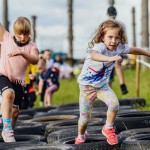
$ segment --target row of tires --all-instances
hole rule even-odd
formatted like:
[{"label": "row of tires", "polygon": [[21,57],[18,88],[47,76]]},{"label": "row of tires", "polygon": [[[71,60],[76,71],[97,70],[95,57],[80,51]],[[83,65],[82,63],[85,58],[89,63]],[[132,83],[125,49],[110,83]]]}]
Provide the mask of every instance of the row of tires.
[{"label": "row of tires", "polygon": [[[132,101],[128,99],[121,102],[120,110],[116,119],[115,126],[117,133],[119,141],[118,145],[110,146],[107,142],[105,137],[101,134],[101,130],[104,124],[105,124],[107,107],[100,101],[96,101],[94,104],[95,106],[93,110],[93,116],[88,126],[87,130],[88,134],[86,142],[83,144],[77,145],[73,144],[78,132],[77,127],[79,115],[79,108],[77,103],[63,105],[59,107],[35,108],[37,109],[22,110],[20,114],[18,119],[17,124],[14,130],[17,143],[4,143],[0,136],[0,150],[4,149],[27,150],[41,149],[45,150],[49,149],[50,150],[119,150],[117,149],[124,150],[146,150],[150,149],[150,143],[149,145],[150,135],[150,111],[137,111],[134,106],[140,105],[144,106],[145,102],[143,99],[134,99],[129,106],[129,101]],[[2,125],[0,125],[0,129],[2,130]],[[127,106],[125,101],[127,101]]]}]

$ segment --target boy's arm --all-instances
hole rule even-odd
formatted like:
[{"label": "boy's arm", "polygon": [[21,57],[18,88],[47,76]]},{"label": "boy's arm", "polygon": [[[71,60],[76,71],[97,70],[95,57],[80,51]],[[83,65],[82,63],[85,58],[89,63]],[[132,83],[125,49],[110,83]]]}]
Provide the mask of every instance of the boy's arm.
[{"label": "boy's arm", "polygon": [[142,55],[149,56],[150,58],[150,52],[146,50],[141,49],[139,48],[134,47],[130,48],[129,54]]}]

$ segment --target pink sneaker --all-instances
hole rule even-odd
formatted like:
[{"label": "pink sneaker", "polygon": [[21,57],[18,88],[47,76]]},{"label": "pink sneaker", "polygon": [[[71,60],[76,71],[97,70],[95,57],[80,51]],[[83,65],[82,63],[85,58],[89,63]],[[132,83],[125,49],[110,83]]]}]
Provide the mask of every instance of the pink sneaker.
[{"label": "pink sneaker", "polygon": [[84,134],[82,139],[77,138],[79,137],[75,138],[75,144],[81,144],[85,142],[86,138],[86,137],[88,134],[87,130],[86,132],[85,130],[85,134]]},{"label": "pink sneaker", "polygon": [[14,131],[11,129],[7,130],[3,130],[2,133],[2,137],[5,143],[6,142],[16,142],[15,138],[14,137]]},{"label": "pink sneaker", "polygon": [[106,135],[107,141],[110,145],[113,145],[118,144],[118,138],[116,134],[115,133],[115,129],[111,128],[106,128],[105,125],[102,129],[102,133],[105,137]]},{"label": "pink sneaker", "polygon": [[76,139],[75,137],[75,144],[81,144],[85,142],[85,140],[81,140],[77,137]]}]

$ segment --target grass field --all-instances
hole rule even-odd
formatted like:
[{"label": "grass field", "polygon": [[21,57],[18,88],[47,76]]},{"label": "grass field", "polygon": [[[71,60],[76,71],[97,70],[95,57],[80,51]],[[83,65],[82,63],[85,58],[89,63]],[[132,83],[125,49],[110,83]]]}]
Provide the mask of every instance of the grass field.
[{"label": "grass field", "polygon": [[[60,80],[60,88],[53,96],[53,100],[52,104],[56,106],[68,103],[78,102],[79,90],[78,84],[76,79],[64,79]],[[113,83],[112,88],[116,94],[119,99],[130,98],[134,98],[136,97],[135,80],[136,79],[135,74],[135,70],[133,69],[125,69],[124,72],[125,76],[125,80],[129,91],[129,93],[125,95],[122,95],[121,92],[117,77],[115,75],[115,80]],[[147,106],[143,109],[145,110],[149,110],[150,108],[150,70],[145,71],[141,72],[140,77],[140,98],[144,98],[146,100]],[[35,107],[38,107],[40,103],[40,101],[38,97],[35,103]]]}]

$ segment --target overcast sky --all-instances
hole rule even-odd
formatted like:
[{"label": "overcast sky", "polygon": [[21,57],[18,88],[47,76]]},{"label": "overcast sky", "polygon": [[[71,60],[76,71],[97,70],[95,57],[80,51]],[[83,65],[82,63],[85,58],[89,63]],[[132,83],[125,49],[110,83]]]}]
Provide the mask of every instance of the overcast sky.
[{"label": "overcast sky", "polygon": [[[25,16],[31,19],[32,14],[37,16],[36,24],[37,38],[36,42],[38,46],[39,50],[49,48],[56,52],[62,51],[63,53],[68,51],[67,47],[68,43],[67,38],[68,23],[67,6],[67,0],[8,0],[9,15],[10,27],[10,32],[12,32],[12,27],[13,23],[18,16]],[[108,0],[74,0],[73,7],[73,11],[74,19],[73,17],[74,31],[74,58],[85,58],[86,50],[88,43],[91,39],[94,32],[101,22],[106,19],[106,11],[109,6]],[[136,12],[136,22],[137,46],[140,47],[141,45],[140,39],[141,25],[141,0],[115,0],[115,6],[117,10],[118,14],[117,19],[121,21],[125,24],[128,36],[129,44],[132,45],[132,20],[131,11],[133,6],[135,6]],[[0,10],[2,10],[2,4],[2,0],[0,0]],[[0,13],[0,22],[2,22],[2,11]]]}]

